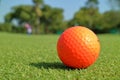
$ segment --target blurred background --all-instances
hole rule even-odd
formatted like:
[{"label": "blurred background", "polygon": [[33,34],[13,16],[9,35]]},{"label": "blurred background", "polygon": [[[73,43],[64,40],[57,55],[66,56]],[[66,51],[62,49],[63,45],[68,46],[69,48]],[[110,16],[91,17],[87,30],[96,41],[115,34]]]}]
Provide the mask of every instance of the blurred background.
[{"label": "blurred background", "polygon": [[28,28],[30,28],[32,34],[61,34],[65,29],[70,27],[79,25],[81,26],[85,26],[89,28],[98,34],[103,33],[111,33],[116,34],[120,33],[120,0],[0,0],[0,32],[20,33],[26,33]]}]

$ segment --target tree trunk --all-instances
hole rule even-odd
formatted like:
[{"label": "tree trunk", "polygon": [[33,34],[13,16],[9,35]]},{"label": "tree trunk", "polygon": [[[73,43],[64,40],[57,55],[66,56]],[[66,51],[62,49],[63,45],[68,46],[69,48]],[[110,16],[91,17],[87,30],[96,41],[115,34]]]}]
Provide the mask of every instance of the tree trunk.
[{"label": "tree trunk", "polygon": [[36,19],[35,31],[35,34],[39,34],[39,32],[40,20],[38,16]]}]

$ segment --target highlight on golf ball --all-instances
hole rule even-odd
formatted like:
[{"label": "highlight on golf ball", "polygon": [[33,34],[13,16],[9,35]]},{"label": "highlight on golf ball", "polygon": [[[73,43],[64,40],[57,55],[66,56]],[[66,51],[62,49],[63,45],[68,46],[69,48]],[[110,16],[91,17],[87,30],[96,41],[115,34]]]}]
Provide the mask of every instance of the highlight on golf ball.
[{"label": "highlight on golf ball", "polygon": [[69,28],[62,33],[58,40],[57,45],[57,49],[58,55],[60,59],[63,63],[65,65],[72,68],[77,68],[79,69],[86,68],[93,64],[97,59],[99,55],[100,51],[100,43],[98,38],[95,33],[91,30],[85,27],[81,26],[77,26]]}]

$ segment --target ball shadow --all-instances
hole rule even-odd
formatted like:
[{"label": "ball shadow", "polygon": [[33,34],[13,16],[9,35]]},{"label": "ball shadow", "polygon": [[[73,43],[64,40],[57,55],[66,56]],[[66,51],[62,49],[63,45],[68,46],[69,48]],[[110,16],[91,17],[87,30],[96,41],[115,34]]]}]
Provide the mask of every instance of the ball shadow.
[{"label": "ball shadow", "polygon": [[59,62],[40,62],[38,63],[31,63],[28,65],[33,66],[39,69],[43,68],[46,69],[61,69],[65,70],[68,69],[66,70],[72,69],[65,66],[65,65]]}]

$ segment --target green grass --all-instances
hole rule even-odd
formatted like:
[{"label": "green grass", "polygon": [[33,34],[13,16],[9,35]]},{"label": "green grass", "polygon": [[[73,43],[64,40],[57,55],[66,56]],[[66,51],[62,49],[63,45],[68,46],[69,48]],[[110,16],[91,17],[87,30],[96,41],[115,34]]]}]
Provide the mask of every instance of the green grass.
[{"label": "green grass", "polygon": [[86,69],[79,70],[77,69],[72,69],[68,68],[62,64],[57,55],[56,47],[56,43],[59,36],[57,35],[37,35],[27,36],[29,35],[16,34],[0,33],[0,80],[119,80],[120,78],[120,35],[113,35],[107,34],[103,35],[99,35],[100,40],[101,44],[101,52],[99,57],[97,61],[91,66]]}]

